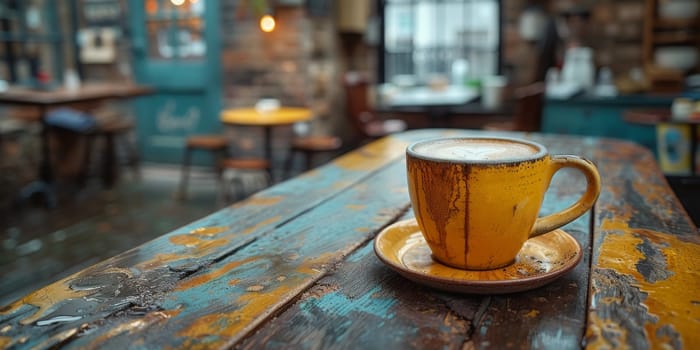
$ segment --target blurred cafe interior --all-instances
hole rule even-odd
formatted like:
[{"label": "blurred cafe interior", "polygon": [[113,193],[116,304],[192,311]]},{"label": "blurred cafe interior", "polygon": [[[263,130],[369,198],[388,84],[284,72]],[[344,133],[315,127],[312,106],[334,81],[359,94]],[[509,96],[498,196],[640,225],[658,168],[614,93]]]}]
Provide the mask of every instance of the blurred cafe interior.
[{"label": "blurred cafe interior", "polygon": [[696,0],[107,0],[1,0],[0,5],[0,261],[0,299],[3,305],[28,291],[121,252],[234,203],[262,189],[283,182],[382,136],[411,129],[442,128],[501,130],[610,137],[635,142],[652,150],[673,190],[696,223],[700,218],[700,161],[697,126],[700,121],[700,3]]}]

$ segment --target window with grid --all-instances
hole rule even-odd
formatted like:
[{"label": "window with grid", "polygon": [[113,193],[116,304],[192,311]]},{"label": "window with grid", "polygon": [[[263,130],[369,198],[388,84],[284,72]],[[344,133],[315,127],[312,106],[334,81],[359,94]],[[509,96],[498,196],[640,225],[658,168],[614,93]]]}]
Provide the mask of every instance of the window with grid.
[{"label": "window with grid", "polygon": [[[403,77],[408,77],[418,83],[425,82],[433,75],[443,75],[453,79],[457,76],[467,80],[478,80],[482,77],[499,73],[501,37],[500,26],[501,17],[500,12],[501,5],[499,0],[381,0],[379,7],[381,22],[381,34],[378,81],[383,82],[395,82]],[[467,83],[450,81],[452,83]]]}]

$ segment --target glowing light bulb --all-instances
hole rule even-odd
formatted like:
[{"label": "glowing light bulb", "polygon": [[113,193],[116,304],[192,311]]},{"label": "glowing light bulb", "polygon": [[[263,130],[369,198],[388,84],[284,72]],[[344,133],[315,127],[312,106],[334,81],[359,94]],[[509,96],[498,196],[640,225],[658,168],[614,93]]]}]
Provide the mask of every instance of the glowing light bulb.
[{"label": "glowing light bulb", "polygon": [[260,22],[260,27],[263,32],[272,32],[275,28],[276,24],[274,18],[269,15],[265,15],[261,17]]},{"label": "glowing light bulb", "polygon": [[184,4],[185,0],[170,0],[171,3],[176,6],[180,6]]}]

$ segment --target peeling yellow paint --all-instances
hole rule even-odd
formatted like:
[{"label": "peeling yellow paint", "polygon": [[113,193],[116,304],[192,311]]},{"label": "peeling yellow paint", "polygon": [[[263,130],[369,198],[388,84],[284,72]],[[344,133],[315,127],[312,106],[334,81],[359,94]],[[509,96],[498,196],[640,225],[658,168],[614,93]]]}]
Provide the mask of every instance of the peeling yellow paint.
[{"label": "peeling yellow paint", "polygon": [[0,348],[8,348],[11,343],[12,339],[12,338],[4,336],[0,336]]},{"label": "peeling yellow paint", "polygon": [[26,325],[33,323],[47,314],[55,305],[64,300],[74,298],[79,298],[90,293],[92,291],[80,290],[77,291],[70,289],[69,282],[84,272],[79,272],[62,279],[43,288],[36,290],[11,304],[1,309],[0,310],[0,315],[7,315],[16,311],[24,305],[32,305],[38,308],[34,312],[20,321],[21,324]]},{"label": "peeling yellow paint", "polygon": [[139,269],[144,271],[151,270],[157,267],[159,267],[171,262],[180,260],[188,257],[182,254],[166,253],[162,253],[160,254],[156,254],[152,259],[144,261],[135,266]]},{"label": "peeling yellow paint", "polygon": [[408,144],[407,142],[394,138],[383,138],[364,147],[354,152],[349,153],[333,161],[334,164],[342,169],[356,171],[369,170],[387,161],[403,155]]},{"label": "peeling yellow paint", "polygon": [[278,215],[267,219],[262,221],[255,225],[248,228],[243,231],[242,232],[243,236],[251,233],[257,230],[261,227],[265,226],[280,220],[281,216]]},{"label": "peeling yellow paint", "polygon": [[92,341],[91,342],[91,347],[97,349],[102,347],[100,345],[106,341],[123,333],[133,333],[142,330],[151,325],[165,321],[177,315],[181,312],[181,309],[175,309],[173,310],[166,310],[149,312],[142,317],[128,321],[112,328]]},{"label": "peeling yellow paint", "polygon": [[[169,237],[169,241],[174,244],[187,247],[189,250],[180,254],[169,253],[156,255],[150,260],[139,263],[137,266],[142,269],[152,269],[174,261],[178,261],[184,259],[194,259],[203,257],[210,253],[213,248],[222,246],[228,244],[232,236],[237,236],[238,234],[226,235],[218,239],[206,239],[196,236],[202,234],[198,232],[197,234],[185,234]],[[275,216],[262,221],[246,229],[239,234],[247,235],[264,226],[280,220],[281,216]],[[221,227],[219,232],[227,230],[229,228]],[[208,230],[204,232],[214,232],[219,229],[214,230]]]},{"label": "peeling yellow paint", "polygon": [[226,231],[229,227],[216,226],[214,227],[203,227],[195,229],[191,231],[190,230],[190,234],[194,234],[208,236],[213,236],[219,233]]},{"label": "peeling yellow paint", "polygon": [[276,204],[283,200],[286,197],[280,196],[265,196],[257,195],[259,196],[254,196],[247,199],[243,201],[238,202],[231,206],[234,208],[245,206],[245,207],[256,206],[271,206]]},{"label": "peeling yellow paint", "polygon": [[353,211],[359,211],[364,209],[365,207],[366,209],[366,205],[352,204],[348,204],[350,205],[346,205],[346,209],[347,208]]},{"label": "peeling yellow paint", "polygon": [[228,282],[228,285],[232,285],[231,286],[239,284],[241,280],[239,279],[233,279]]},{"label": "peeling yellow paint", "polygon": [[217,239],[213,240],[209,239],[202,239],[196,236],[187,234],[183,235],[178,235],[170,237],[169,239],[171,243],[185,246],[189,248],[194,248],[195,252],[187,252],[188,257],[193,257],[193,255],[199,257],[205,255],[211,251],[211,248],[222,246],[228,244],[228,239]]},{"label": "peeling yellow paint", "polygon": [[[605,220],[601,226],[605,229],[615,228],[619,233],[609,233],[601,244],[599,257],[596,268],[612,269],[621,274],[632,276],[635,281],[634,286],[648,296],[643,302],[649,314],[657,318],[656,322],[644,325],[651,344],[660,344],[663,339],[657,339],[657,330],[669,326],[681,336],[684,344],[700,344],[700,307],[698,303],[700,286],[700,243],[697,237],[680,239],[673,235],[642,229],[631,229],[622,222]],[[667,271],[672,272],[668,278],[649,283],[635,266],[646,257],[637,248],[645,239],[654,243],[665,258]],[[603,302],[623,302],[610,299]],[[611,320],[598,320],[604,323],[611,323]]]},{"label": "peeling yellow paint", "polygon": [[264,288],[264,286],[260,285],[253,285],[255,286],[251,286],[247,288],[246,287],[246,291],[251,292],[259,292],[263,290]]},{"label": "peeling yellow paint", "polygon": [[619,212],[616,212],[616,220],[603,219],[600,226],[601,229],[606,231],[611,230],[629,230],[627,223],[630,219],[633,211],[627,204],[625,207],[620,209]]},{"label": "peeling yellow paint", "polygon": [[[216,313],[203,316],[189,324],[188,328],[181,330],[177,335],[189,338],[182,343],[183,347],[192,349],[203,348],[219,348],[233,343],[245,334],[249,330],[253,329],[281,304],[286,303],[289,296],[297,295],[307,288],[309,284],[321,276],[323,272],[316,269],[318,265],[326,263],[335,255],[325,253],[315,259],[307,261],[297,268],[295,275],[307,277],[285,278],[286,283],[275,284],[267,286],[264,293],[248,293],[240,296],[236,303],[236,310],[226,313]],[[218,336],[216,341],[203,344],[198,343],[197,340],[211,336]]]},{"label": "peeling yellow paint", "polygon": [[12,329],[12,326],[11,325],[8,325],[4,326],[1,330],[0,328],[0,333],[6,333]]},{"label": "peeling yellow paint", "polygon": [[661,188],[661,186],[656,185],[649,181],[634,181],[632,185],[635,191],[641,195],[655,210],[663,209],[663,214],[668,217],[673,217],[673,206],[663,204],[669,202],[667,197],[670,192],[665,188]]},{"label": "peeling yellow paint", "polygon": [[189,234],[184,234],[182,235],[178,235],[170,237],[169,240],[172,243],[177,245],[181,245],[190,247],[194,247],[203,242],[205,242],[203,240],[197,237],[190,236]]},{"label": "peeling yellow paint", "polygon": [[[13,313],[23,305],[32,305],[38,308],[31,314],[20,322],[25,325],[30,324],[45,316],[48,313],[60,302],[70,299],[80,298],[93,292],[89,290],[74,290],[69,287],[71,281],[86,273],[87,272],[81,271],[67,277],[35,291],[7,306],[0,310],[0,315],[5,315]],[[122,273],[131,278],[133,274],[131,270],[123,268],[110,267],[100,271],[90,271],[90,275],[96,275],[114,273]],[[2,329],[4,333],[11,328],[7,326]]]},{"label": "peeling yellow paint", "polygon": [[586,349],[606,349],[610,348],[610,344],[606,340],[606,336],[615,335],[615,340],[620,344],[627,344],[627,332],[616,323],[609,320],[600,319],[595,313],[589,313],[589,324],[586,333]]},{"label": "peeling yellow paint", "polygon": [[208,282],[221,276],[242,265],[258,259],[257,257],[253,257],[242,260],[230,262],[219,268],[204,274],[194,276],[190,278],[181,281],[175,289],[176,290],[185,290],[193,288]]}]

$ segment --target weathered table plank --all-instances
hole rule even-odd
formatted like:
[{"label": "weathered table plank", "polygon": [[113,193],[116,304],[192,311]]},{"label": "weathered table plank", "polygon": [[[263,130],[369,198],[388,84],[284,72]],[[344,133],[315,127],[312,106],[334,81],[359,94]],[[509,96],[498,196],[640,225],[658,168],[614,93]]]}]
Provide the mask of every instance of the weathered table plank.
[{"label": "weathered table plank", "polygon": [[[590,229],[589,214],[565,227],[581,242],[585,257],[574,271],[549,285],[533,291],[511,295],[488,297],[437,292],[402,278],[378,260],[368,244],[350,257],[329,276],[320,280],[292,306],[242,343],[241,347],[252,349],[283,346],[298,348],[436,348],[459,349],[464,348],[550,348],[555,349],[578,348],[584,331],[587,300]],[[552,188],[543,205],[542,215],[560,210],[580,197],[585,187],[585,179],[575,171],[566,171],[553,180]],[[585,150],[551,142],[547,145],[553,153],[570,153],[583,154]],[[509,336],[504,338],[503,329],[508,329]],[[523,319],[528,323],[528,327],[522,327]]]},{"label": "weathered table plank", "polygon": [[[397,175],[404,166],[397,162],[374,174],[367,182],[359,184],[303,214],[233,254],[209,266],[206,272],[195,274],[177,283],[174,290],[159,304],[165,311],[178,312],[167,320],[167,332],[162,332],[156,324],[153,329],[138,328],[137,332],[124,332],[123,337],[117,337],[120,333],[111,333],[100,345],[91,340],[100,338],[101,332],[90,333],[74,343],[75,347],[121,347],[120,339],[128,343],[143,338],[146,343],[188,347],[226,347],[231,345],[314,283],[345,256],[373,237],[377,229],[393,221],[406,210],[408,205],[404,179]],[[133,320],[126,318],[120,329],[133,329]],[[385,192],[383,196],[371,197],[379,191]]]},{"label": "weathered table plank", "polygon": [[697,230],[668,186],[650,152],[630,143],[609,142],[597,151],[610,160],[600,166],[612,191],[603,192],[597,206],[591,290],[591,306],[588,317],[589,321],[585,344],[590,348],[608,347],[641,349],[646,348],[700,348],[700,240]]},{"label": "weathered table plank", "polygon": [[[140,309],[141,313],[159,308],[152,303],[161,299],[174,288],[176,282],[200,270],[205,270],[211,262],[220,260],[262,236],[274,231],[276,227],[321,204],[391,162],[402,156],[406,142],[399,139],[386,139],[340,158],[320,172],[311,172],[282,186],[276,186],[251,198],[147,243],[139,247],[56,282],[0,309],[0,325],[7,331],[0,333],[0,345],[19,343],[28,345],[43,343],[46,329],[36,325],[39,321],[45,323],[64,315],[75,315],[80,309],[81,319],[70,322],[58,322],[53,325],[67,331],[60,333],[67,337],[74,337],[81,326],[130,309]],[[94,289],[100,284],[114,290],[118,286],[130,286],[119,289],[119,293],[111,296]],[[62,337],[55,337],[55,341],[63,341]]]}]

